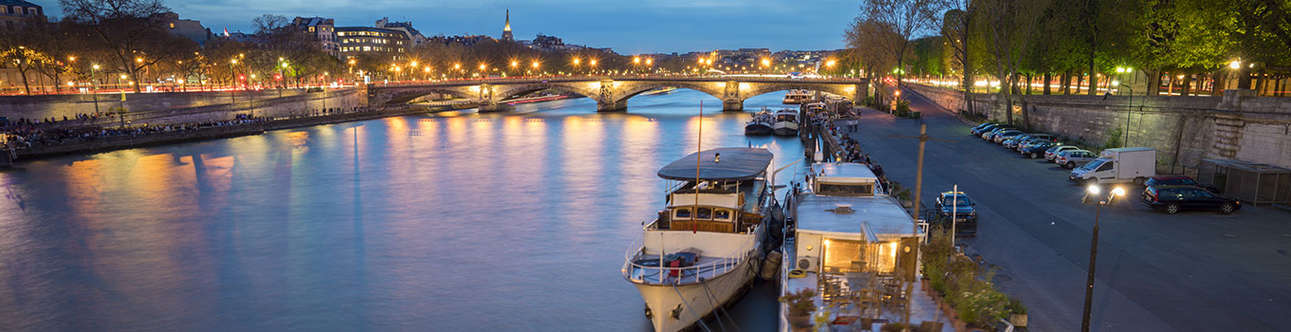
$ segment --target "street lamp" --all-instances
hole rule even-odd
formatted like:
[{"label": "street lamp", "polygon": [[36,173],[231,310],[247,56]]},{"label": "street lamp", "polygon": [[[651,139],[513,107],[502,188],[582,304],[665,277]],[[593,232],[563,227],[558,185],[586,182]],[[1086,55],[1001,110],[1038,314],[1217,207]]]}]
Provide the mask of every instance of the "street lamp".
[{"label": "street lamp", "polygon": [[97,99],[98,92],[97,81],[97,72],[100,68],[100,65],[96,64],[92,64],[91,68],[92,70],[92,78],[93,84],[92,86],[94,90],[93,99],[95,107],[95,111],[96,115],[100,114],[100,111]]},{"label": "street lamp", "polygon": [[[1084,308],[1082,320],[1082,332],[1088,332],[1090,329],[1090,321],[1091,307],[1094,283],[1098,240],[1100,225],[1099,220],[1099,216],[1102,206],[1111,204],[1116,197],[1124,196],[1125,192],[1124,188],[1117,186],[1107,193],[1106,199],[1099,201],[1096,208],[1095,221],[1092,231],[1090,257],[1084,302]],[[1098,197],[1101,190],[1096,184],[1087,187],[1086,197]]]}]

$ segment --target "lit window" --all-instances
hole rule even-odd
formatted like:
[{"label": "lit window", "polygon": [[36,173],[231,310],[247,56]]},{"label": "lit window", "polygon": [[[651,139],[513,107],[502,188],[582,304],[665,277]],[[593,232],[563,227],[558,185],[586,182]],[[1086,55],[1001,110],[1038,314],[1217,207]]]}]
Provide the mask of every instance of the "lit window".
[{"label": "lit window", "polygon": [[725,209],[716,209],[714,212],[714,220],[729,221],[731,218],[731,210]]},{"label": "lit window", "polygon": [[174,29],[175,28],[175,24],[173,22],[169,23],[169,29]]},{"label": "lit window", "polygon": [[696,219],[711,219],[712,217],[712,209],[704,207],[697,208]]},{"label": "lit window", "polygon": [[691,218],[691,212],[690,208],[677,208],[675,209],[674,210],[674,219],[687,219]]}]

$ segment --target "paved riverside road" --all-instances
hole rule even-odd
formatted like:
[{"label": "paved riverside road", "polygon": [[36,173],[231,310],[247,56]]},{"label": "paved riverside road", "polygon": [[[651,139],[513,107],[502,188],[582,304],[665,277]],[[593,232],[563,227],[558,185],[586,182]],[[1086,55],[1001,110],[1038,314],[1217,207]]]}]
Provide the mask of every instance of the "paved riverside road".
[{"label": "paved riverside road", "polygon": [[[1143,188],[1128,185],[1125,199],[1103,208],[1092,320],[1095,331],[1286,331],[1291,324],[1291,231],[1291,212],[1262,207],[1243,206],[1239,212],[1226,216],[1211,212],[1184,212],[1171,216],[1142,207],[1137,199]],[[977,237],[961,241],[997,268],[996,282],[1009,294],[1020,298],[1029,310],[1032,331],[1074,331],[1080,328],[1094,206],[1080,204],[1083,188],[1066,182],[1068,171],[1050,163],[1022,158],[1017,153],[968,135],[969,126],[920,96],[911,93],[912,109],[923,112],[930,136],[958,140],[954,142],[929,141],[926,152],[923,200],[928,207],[937,192],[949,190],[954,183],[978,202],[979,228]],[[869,109],[863,114],[860,132],[854,135],[871,158],[886,170],[890,178],[913,189],[917,140],[892,136],[917,136],[919,120],[899,119]]]}]

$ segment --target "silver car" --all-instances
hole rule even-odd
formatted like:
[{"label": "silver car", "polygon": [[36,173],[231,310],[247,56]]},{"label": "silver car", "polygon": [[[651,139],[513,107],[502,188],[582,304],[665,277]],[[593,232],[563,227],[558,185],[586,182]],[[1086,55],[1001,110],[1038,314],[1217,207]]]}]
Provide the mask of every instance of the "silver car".
[{"label": "silver car", "polygon": [[1064,167],[1070,169],[1080,166],[1088,162],[1098,158],[1098,155],[1088,150],[1070,150],[1059,153],[1055,159],[1055,163]]}]

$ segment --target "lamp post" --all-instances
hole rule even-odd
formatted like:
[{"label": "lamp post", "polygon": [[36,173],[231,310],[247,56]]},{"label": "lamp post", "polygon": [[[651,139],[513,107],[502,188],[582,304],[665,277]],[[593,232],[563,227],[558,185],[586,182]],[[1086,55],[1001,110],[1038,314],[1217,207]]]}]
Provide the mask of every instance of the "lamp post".
[{"label": "lamp post", "polygon": [[[1082,319],[1082,332],[1088,332],[1090,329],[1090,319],[1093,290],[1095,279],[1095,272],[1099,230],[1100,229],[1099,216],[1102,206],[1111,204],[1114,199],[1125,194],[1125,190],[1120,187],[1116,187],[1107,193],[1106,199],[1099,201],[1096,210],[1094,224],[1092,231],[1090,255],[1084,302],[1084,307]],[[1096,196],[1100,194],[1100,189],[1096,184],[1088,187],[1086,196]]]},{"label": "lamp post", "polygon": [[236,105],[236,100],[235,96],[237,81],[237,76],[234,67],[238,62],[237,58],[233,58],[230,62],[230,78],[231,83],[230,90],[231,106]]},{"label": "lamp post", "polygon": [[97,72],[100,68],[100,65],[96,64],[92,64],[91,68],[92,70],[92,79],[93,83],[92,88],[94,89],[93,94],[93,98],[95,109],[96,116],[97,115],[101,114],[97,98],[98,92],[97,76]]}]

